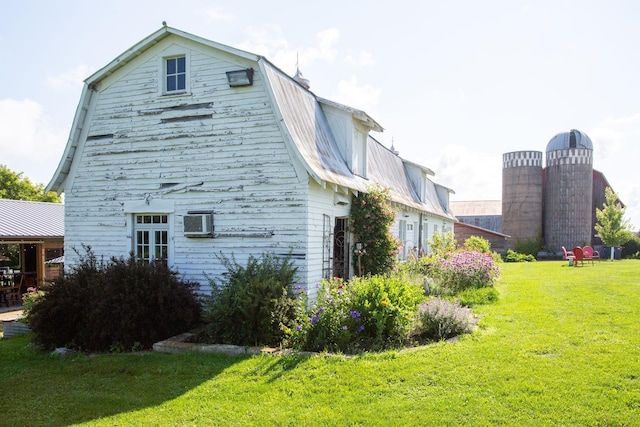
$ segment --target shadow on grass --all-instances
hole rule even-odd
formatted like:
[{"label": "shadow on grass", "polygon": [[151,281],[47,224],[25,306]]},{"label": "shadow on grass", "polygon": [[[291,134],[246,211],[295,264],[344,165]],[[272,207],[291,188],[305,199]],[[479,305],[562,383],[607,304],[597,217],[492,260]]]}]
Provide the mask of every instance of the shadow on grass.
[{"label": "shadow on grass", "polygon": [[0,410],[1,416],[0,425],[60,426],[80,423],[155,406],[176,398],[219,375],[228,368],[251,356],[233,357],[214,354],[189,353],[172,355],[153,353],[88,355],[78,354],[62,358],[33,350],[30,334],[0,341]]}]

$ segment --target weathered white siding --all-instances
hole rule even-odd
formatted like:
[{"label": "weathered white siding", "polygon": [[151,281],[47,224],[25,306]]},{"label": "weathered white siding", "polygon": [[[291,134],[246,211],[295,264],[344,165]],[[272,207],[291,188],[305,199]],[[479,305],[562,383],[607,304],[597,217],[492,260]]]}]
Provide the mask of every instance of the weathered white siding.
[{"label": "weathered white siding", "polygon": [[[213,50],[205,50],[197,44],[176,37],[170,52],[183,52],[188,55],[190,75],[190,94],[161,96],[162,50],[155,46],[101,82],[92,95],[91,122],[86,124],[65,191],[66,219],[65,240],[67,263],[72,265],[76,260],[73,248],[89,245],[97,256],[127,255],[132,249],[132,213],[166,213],[170,215],[170,263],[188,278],[207,284],[203,272],[215,278],[222,271],[215,254],[233,255],[242,264],[250,254],[258,255],[265,251],[286,255],[292,250],[295,259],[304,260],[307,256],[307,177],[297,176],[274,116],[260,74],[256,71],[253,87],[230,89],[224,72],[252,65],[238,63]],[[189,210],[210,210],[214,212],[215,238],[188,239],[182,233],[183,217]],[[308,276],[305,262],[299,262],[301,277]]]},{"label": "weathered white siding", "polygon": [[[328,237],[333,238],[333,230],[336,218],[349,217],[351,196],[343,193],[339,189],[337,193],[333,188],[323,188],[318,184],[312,181],[309,186],[308,237],[308,262],[309,268],[306,282],[310,284],[308,294],[309,300],[315,300],[318,286],[325,272],[323,268],[332,265],[327,257],[333,254],[333,240],[329,240],[329,254],[324,247],[324,234],[327,230],[332,234]],[[324,215],[327,215],[328,224],[325,224]]]}]

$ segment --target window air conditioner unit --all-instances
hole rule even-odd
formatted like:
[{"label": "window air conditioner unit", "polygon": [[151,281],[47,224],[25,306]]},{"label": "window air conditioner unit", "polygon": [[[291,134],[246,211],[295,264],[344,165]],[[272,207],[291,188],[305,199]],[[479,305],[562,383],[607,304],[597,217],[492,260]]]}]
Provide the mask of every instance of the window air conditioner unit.
[{"label": "window air conditioner unit", "polygon": [[203,212],[190,212],[183,217],[183,225],[184,235],[187,237],[213,237],[213,216],[211,211]]}]

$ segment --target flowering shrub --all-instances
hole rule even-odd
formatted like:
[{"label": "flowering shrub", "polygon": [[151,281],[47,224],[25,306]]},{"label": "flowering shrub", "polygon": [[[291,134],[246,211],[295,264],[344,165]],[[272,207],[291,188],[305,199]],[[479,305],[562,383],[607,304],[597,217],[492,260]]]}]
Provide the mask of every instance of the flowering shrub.
[{"label": "flowering shrub", "polygon": [[415,319],[414,328],[412,332],[412,336],[435,340],[442,340],[466,333],[472,332],[477,325],[478,319],[472,313],[470,308],[461,306],[457,301],[450,301],[444,298],[432,297],[429,300],[419,305]]},{"label": "flowering shrub", "polygon": [[355,271],[362,276],[367,275],[386,274],[393,270],[400,243],[391,233],[390,228],[395,220],[395,212],[389,203],[389,189],[383,189],[378,186],[371,186],[366,193],[362,192],[353,198],[350,216],[351,227],[354,237],[354,241],[362,244],[361,252],[355,252],[355,244],[354,247],[353,260]]},{"label": "flowering shrub", "polygon": [[330,280],[323,280],[319,288],[316,301],[312,309],[308,311],[306,316],[302,317],[292,334],[288,344],[295,348],[313,351],[338,351],[348,349],[359,341],[359,335],[364,330],[361,320],[361,313],[349,311],[350,303],[349,284],[340,278],[334,278]]},{"label": "flowering shrub", "polygon": [[478,288],[488,286],[492,286],[500,273],[491,255],[482,253],[465,251],[453,253],[446,257],[438,258],[431,265],[429,274],[434,280],[438,288],[438,293],[443,294],[455,294],[469,288]]},{"label": "flowering shrub", "polygon": [[356,278],[348,283],[338,278],[322,282],[315,305],[297,327],[292,336],[291,345],[300,349],[315,351],[332,351],[355,352],[367,349],[380,349],[402,343],[408,335],[418,303],[423,299],[424,293],[421,286],[403,280],[401,276],[373,276],[365,278]]}]

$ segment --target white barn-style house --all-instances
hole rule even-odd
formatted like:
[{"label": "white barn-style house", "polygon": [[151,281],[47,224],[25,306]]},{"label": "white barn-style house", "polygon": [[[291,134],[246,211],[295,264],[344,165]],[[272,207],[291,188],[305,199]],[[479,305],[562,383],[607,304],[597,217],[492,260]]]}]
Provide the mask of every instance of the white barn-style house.
[{"label": "white barn-style house", "polygon": [[265,58],[165,26],[130,48],[86,80],[65,150],[55,173],[46,189],[65,194],[65,266],[77,264],[82,245],[89,246],[98,257],[135,255],[143,259],[163,258],[186,279],[199,281],[206,293],[209,276],[214,279],[225,271],[216,254],[233,255],[241,265],[250,256],[268,252],[280,257],[291,254],[298,268],[299,281],[313,300],[317,282],[328,276],[349,277],[353,272],[350,256],[353,246],[348,220],[352,196],[376,183],[389,188],[398,218],[392,231],[405,243],[400,257],[407,257],[410,250],[423,249],[435,231],[451,231],[456,220],[449,208],[449,189],[431,181],[432,170],[403,159],[370,136],[370,132],[384,129],[366,113],[316,96],[299,74],[292,79]]}]

